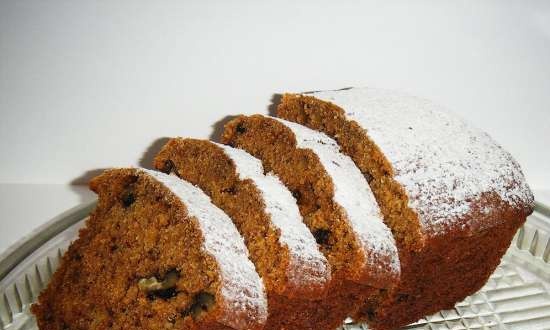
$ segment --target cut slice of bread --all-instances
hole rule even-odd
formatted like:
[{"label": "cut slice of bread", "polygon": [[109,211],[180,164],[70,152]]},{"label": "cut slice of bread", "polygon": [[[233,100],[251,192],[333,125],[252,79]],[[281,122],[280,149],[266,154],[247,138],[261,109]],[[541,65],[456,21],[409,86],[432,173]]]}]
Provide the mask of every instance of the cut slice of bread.
[{"label": "cut slice of bread", "polygon": [[243,149],[262,161],[265,170],[276,174],[295,196],[305,222],[313,234],[332,267],[334,280],[344,283],[355,283],[350,292],[355,291],[355,301],[343,302],[349,314],[358,305],[372,295],[371,287],[387,289],[394,286],[399,277],[400,270],[396,246],[390,231],[383,222],[377,205],[366,181],[351,159],[340,153],[337,144],[325,135],[302,126],[275,118],[258,115],[252,116],[240,116],[227,124],[222,137],[223,142],[234,147]]},{"label": "cut slice of bread", "polygon": [[91,181],[90,186],[99,196],[98,204],[76,241],[72,243],[48,286],[32,308],[41,329],[105,329],[110,328],[153,329],[175,328],[184,329],[261,329],[267,317],[267,302],[264,287],[250,260],[242,238],[227,215],[212,204],[207,196],[196,187],[174,176],[143,169],[110,169]]}]

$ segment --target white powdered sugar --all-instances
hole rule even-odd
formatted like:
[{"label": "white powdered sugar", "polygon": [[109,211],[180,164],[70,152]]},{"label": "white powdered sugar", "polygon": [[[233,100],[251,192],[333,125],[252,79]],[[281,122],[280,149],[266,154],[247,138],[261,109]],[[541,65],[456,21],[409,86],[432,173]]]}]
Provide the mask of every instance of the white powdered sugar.
[{"label": "white powdered sugar", "polygon": [[250,179],[261,193],[265,206],[266,213],[270,216],[272,224],[280,231],[280,243],[288,248],[291,260],[289,266],[289,281],[295,286],[304,286],[317,285],[329,282],[331,273],[330,266],[324,256],[320,251],[314,237],[304,223],[295,200],[291,193],[275,175],[271,173],[264,174],[264,170],[261,161],[249,154],[245,151],[216,143],[233,162],[240,180]]},{"label": "white powdered sugar", "polygon": [[365,252],[370,252],[375,256],[368,263],[376,267],[381,267],[379,257],[390,261],[391,270],[397,274],[401,271],[396,245],[390,229],[384,223],[378,205],[366,180],[351,158],[341,153],[339,147],[335,141],[324,134],[310,129],[301,125],[278,118],[274,118],[290,129],[295,135],[298,148],[311,150],[318,156],[321,163],[332,180],[334,187],[334,195],[333,200],[343,208],[347,214],[349,223]]},{"label": "white powdered sugar", "polygon": [[221,294],[226,305],[224,309],[232,313],[223,316],[220,322],[236,329],[247,329],[250,325],[250,318],[252,314],[258,323],[263,323],[267,318],[267,300],[263,284],[252,263],[248,257],[248,253],[243,240],[230,218],[221,210],[212,204],[209,197],[198,188],[174,175],[170,175],[146,169],[140,170],[152,177],[171,191],[185,204],[189,215],[197,220],[204,239],[204,250],[215,258],[218,264],[222,279]]},{"label": "white powdered sugar", "polygon": [[[353,88],[344,90],[316,92],[304,94],[336,105],[343,109],[348,120],[353,120],[365,129],[366,134],[381,150],[392,165],[395,179],[402,184],[409,198],[409,207],[418,213],[424,231],[436,234],[443,233],[452,225],[466,226],[471,224],[460,223],[461,218],[470,212],[472,203],[479,199],[482,194],[496,193],[501,200],[514,207],[524,207],[533,203],[533,198],[519,166],[509,153],[504,150],[485,133],[469,125],[462,120],[444,110],[439,106],[426,100],[391,91],[371,88]],[[470,221],[478,221],[477,226],[491,225],[482,216]]]}]

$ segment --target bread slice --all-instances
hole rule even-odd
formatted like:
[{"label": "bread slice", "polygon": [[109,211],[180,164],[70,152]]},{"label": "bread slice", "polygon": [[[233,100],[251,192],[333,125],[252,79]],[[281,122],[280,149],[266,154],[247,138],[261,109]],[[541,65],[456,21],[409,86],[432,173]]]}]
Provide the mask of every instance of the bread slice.
[{"label": "bread slice", "polygon": [[319,250],[314,238],[303,222],[294,198],[277,177],[269,173],[265,174],[260,161],[242,150],[204,140],[175,138],[167,142],[155,159],[155,167],[166,173],[172,173],[196,185],[208,194],[214,203],[230,216],[241,233],[250,252],[251,258],[263,280],[268,294],[269,317],[265,328],[303,329],[313,322],[305,316],[318,312],[318,300],[324,298],[331,276],[330,264]]},{"label": "bread slice", "polygon": [[271,174],[265,174],[261,162],[244,151],[205,140],[174,138],[167,142],[155,159],[155,167],[166,173],[172,173],[202,189],[212,199],[213,203],[222,209],[231,217],[247,244],[251,257],[264,281],[267,289],[279,295],[301,297],[308,296],[317,297],[322,296],[330,277],[330,267],[326,259],[319,250],[314,238],[303,222],[294,198],[277,177]]},{"label": "bread slice", "polygon": [[[377,205],[366,181],[349,157],[343,155],[334,141],[325,135],[296,124],[270,117],[255,115],[249,117],[241,116],[228,123],[223,133],[222,141],[227,144],[245,150],[262,161],[265,170],[276,174],[295,196],[305,223],[313,234],[322,251],[329,261],[333,271],[333,279],[340,283],[351,283],[347,289],[351,295],[355,292],[354,301],[341,302],[349,312],[362,300],[366,299],[372,294],[367,288],[390,288],[399,278],[399,263],[396,246],[390,231],[383,222]],[[343,316],[333,311],[336,319]]]},{"label": "bread slice", "polygon": [[248,252],[236,228],[225,213],[211,204],[209,198],[196,187],[174,176],[143,169],[114,169],[105,172],[91,181],[90,186],[99,196],[98,204],[76,241],[71,244],[51,282],[32,308],[41,329],[168,329],[261,329],[267,317],[267,303],[263,285],[248,257]]},{"label": "bread slice", "polygon": [[362,316],[379,329],[400,327],[439,310],[452,307],[457,302],[480,289],[497,265],[509,245],[514,234],[532,211],[533,196],[516,161],[487,135],[429,101],[395,92],[370,88],[351,88],[343,90],[284,95],[277,111],[278,116],[323,132],[334,138],[345,153],[351,157],[368,180],[388,225],[392,229],[399,247],[402,270],[402,281],[380,306],[364,306]]}]

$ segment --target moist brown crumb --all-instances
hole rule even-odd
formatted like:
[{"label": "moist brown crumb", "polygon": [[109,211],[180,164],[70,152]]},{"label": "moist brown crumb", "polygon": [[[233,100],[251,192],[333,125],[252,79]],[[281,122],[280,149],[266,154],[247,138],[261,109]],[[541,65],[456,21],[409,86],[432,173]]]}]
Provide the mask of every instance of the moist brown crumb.
[{"label": "moist brown crumb", "polygon": [[227,328],[215,322],[217,309],[215,293],[219,291],[221,280],[215,260],[202,249],[203,239],[200,230],[193,221],[189,221],[184,205],[158,182],[131,169],[107,171],[91,181],[90,186],[99,196],[98,205],[79,234],[79,238],[70,246],[47,288],[42,292],[32,310],[36,316],[39,327],[44,330],[73,329],[166,329],[167,324],[174,328],[189,329]]}]

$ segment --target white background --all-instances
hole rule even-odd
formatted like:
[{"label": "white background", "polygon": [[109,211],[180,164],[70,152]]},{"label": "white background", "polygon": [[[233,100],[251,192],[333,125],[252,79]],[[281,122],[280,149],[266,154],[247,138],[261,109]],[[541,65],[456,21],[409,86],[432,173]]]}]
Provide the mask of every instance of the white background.
[{"label": "white background", "polygon": [[97,168],[140,164],[145,166],[166,136],[210,137],[214,124],[229,114],[266,112],[273,95],[282,92],[341,88],[351,86],[370,86],[397,89],[441,103],[487,131],[519,160],[532,187],[550,189],[550,1],[270,1],[7,1],[0,1],[0,183],[85,183]]}]

